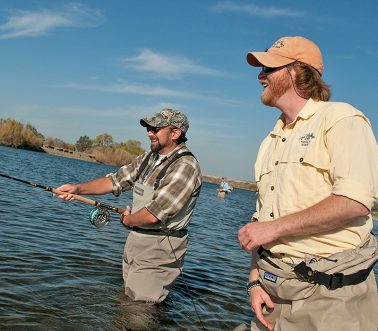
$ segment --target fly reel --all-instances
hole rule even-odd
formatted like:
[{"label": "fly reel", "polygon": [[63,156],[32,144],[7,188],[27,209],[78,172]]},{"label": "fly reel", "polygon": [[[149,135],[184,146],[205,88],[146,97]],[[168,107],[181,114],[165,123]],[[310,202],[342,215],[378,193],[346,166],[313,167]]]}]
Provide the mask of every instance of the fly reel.
[{"label": "fly reel", "polygon": [[90,212],[89,219],[90,221],[92,225],[93,225],[97,228],[101,228],[107,225],[110,221],[110,215],[109,211],[103,208],[95,208]]}]

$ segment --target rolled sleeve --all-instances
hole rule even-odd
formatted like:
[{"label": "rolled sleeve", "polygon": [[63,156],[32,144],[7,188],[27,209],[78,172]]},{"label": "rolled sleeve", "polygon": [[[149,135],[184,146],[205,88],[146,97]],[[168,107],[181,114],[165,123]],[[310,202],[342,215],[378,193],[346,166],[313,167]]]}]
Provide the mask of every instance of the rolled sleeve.
[{"label": "rolled sleeve", "polygon": [[336,123],[327,134],[328,145],[330,146],[331,164],[331,175],[334,181],[332,193],[336,195],[342,195],[359,202],[371,210],[377,197],[378,191],[378,152],[377,143],[368,120],[362,116],[350,116],[343,119]]},{"label": "rolled sleeve", "polygon": [[351,199],[359,202],[365,206],[370,210],[373,206],[376,199],[374,192],[371,191],[369,192],[364,185],[352,180],[344,179],[336,182],[333,188],[332,194],[345,196]]},{"label": "rolled sleeve", "polygon": [[140,165],[147,153],[144,153],[131,162],[130,164],[122,166],[117,172],[108,174],[105,176],[111,180],[113,189],[113,195],[118,196],[123,192],[129,190],[133,188],[134,184],[138,177],[138,170]]}]

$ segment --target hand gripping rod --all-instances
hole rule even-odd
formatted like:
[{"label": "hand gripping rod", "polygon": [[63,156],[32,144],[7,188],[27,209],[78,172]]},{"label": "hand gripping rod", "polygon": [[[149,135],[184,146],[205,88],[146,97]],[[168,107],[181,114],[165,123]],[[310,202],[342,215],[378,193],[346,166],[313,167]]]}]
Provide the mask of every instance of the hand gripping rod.
[{"label": "hand gripping rod", "polygon": [[[92,205],[98,208],[106,209],[114,212],[120,214],[124,214],[122,213],[126,210],[121,208],[113,206],[108,205],[95,200],[90,199],[76,194],[72,194],[72,195],[75,199],[84,203]],[[13,180],[45,190],[53,193],[59,195],[66,194],[69,192],[64,192],[57,189],[51,187],[45,186],[31,182],[17,178],[4,174],[0,173],[0,176],[6,178]]]}]

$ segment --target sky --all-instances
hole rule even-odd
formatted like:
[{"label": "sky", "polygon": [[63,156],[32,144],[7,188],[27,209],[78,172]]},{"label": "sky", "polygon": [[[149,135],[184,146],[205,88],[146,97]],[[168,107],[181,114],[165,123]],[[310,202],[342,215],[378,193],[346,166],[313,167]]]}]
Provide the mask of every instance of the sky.
[{"label": "sky", "polygon": [[260,98],[262,88],[256,79],[259,71],[246,63],[246,52],[254,50],[263,51],[282,36],[304,36],[315,42],[322,50],[324,65],[324,81],[331,85],[332,100],[348,102],[363,112],[370,120],[376,135],[378,131],[378,111],[375,99],[378,95],[378,63],[377,22],[378,4],[377,0],[365,1],[335,0],[331,1],[286,1],[134,0],[92,0],[75,2],[54,0],[0,0],[0,118],[11,118],[33,126],[46,137],[54,137],[73,144],[84,134],[93,139],[100,134],[109,133],[117,143],[133,139],[140,141],[145,149],[149,149],[149,141],[139,119],[153,114],[164,108],[178,109],[186,114],[190,122],[187,145],[200,162],[203,174],[250,181],[254,181],[253,167],[260,143],[273,127],[280,113],[277,109],[261,105]]}]

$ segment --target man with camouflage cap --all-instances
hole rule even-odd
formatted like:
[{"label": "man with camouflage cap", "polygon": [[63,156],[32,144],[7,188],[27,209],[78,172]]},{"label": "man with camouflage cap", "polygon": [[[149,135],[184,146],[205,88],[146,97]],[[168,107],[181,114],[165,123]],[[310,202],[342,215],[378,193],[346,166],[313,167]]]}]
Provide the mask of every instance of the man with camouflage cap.
[{"label": "man with camouflage cap", "polygon": [[164,300],[168,294],[176,279],[180,274],[188,244],[188,238],[187,227],[191,220],[195,204],[200,192],[202,181],[200,168],[197,160],[185,145],[187,131],[189,127],[188,119],[182,112],[171,109],[164,109],[151,117],[140,119],[140,124],[147,129],[147,135],[151,142],[150,151],[139,156],[129,164],[123,166],[116,172],[86,183],[62,185],[59,189],[68,193],[59,197],[65,200],[73,200],[72,194],[101,194],[112,193],[118,197],[123,191],[133,190],[133,207],[127,209],[121,217],[121,223],[127,228],[131,230],[126,241],[123,260],[123,274],[126,295],[135,301],[160,302]]},{"label": "man with camouflage cap", "polygon": [[189,127],[189,123],[187,117],[182,112],[170,109],[164,109],[157,113],[151,118],[145,118],[140,120],[140,124],[145,127],[149,126],[159,128],[165,127],[170,125],[179,128],[183,134],[181,136],[182,140],[186,141],[185,135]]}]

